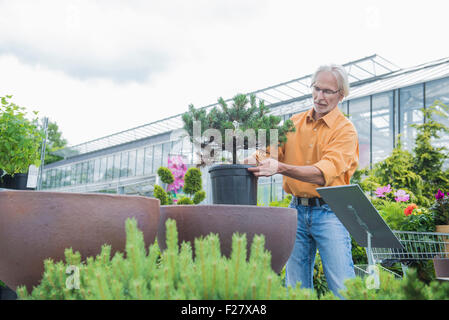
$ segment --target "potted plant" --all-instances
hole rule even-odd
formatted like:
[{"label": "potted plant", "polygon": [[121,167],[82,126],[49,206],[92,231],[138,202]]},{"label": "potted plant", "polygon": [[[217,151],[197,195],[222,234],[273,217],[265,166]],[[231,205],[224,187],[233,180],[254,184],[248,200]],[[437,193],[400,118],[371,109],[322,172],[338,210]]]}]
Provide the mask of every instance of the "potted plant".
[{"label": "potted plant", "polygon": [[[161,205],[170,205],[175,203],[179,205],[183,204],[188,205],[198,204],[204,200],[206,195],[205,191],[202,190],[202,182],[201,171],[197,168],[189,168],[183,175],[179,175],[175,178],[173,173],[168,167],[160,167],[157,171],[158,176],[163,183],[167,185],[166,190],[162,187],[158,185],[154,185],[154,197],[160,200]],[[177,200],[177,195],[183,195]],[[183,191],[184,195],[179,191]]]},{"label": "potted plant", "polygon": [[222,204],[257,205],[257,178],[246,169],[252,165],[239,164],[238,150],[262,149],[264,152],[266,147],[275,143],[276,147],[283,144],[287,139],[287,133],[295,131],[294,123],[290,120],[286,120],[281,126],[281,118],[267,113],[271,110],[261,100],[257,106],[255,94],[248,97],[243,94],[237,94],[233,99],[232,107],[228,105],[222,98],[217,99],[221,108],[215,107],[207,113],[205,109],[196,109],[193,105],[189,105],[189,111],[182,115],[184,126],[201,159],[200,165],[212,165],[209,169],[211,180],[213,204]]},{"label": "potted plant", "polygon": [[[443,191],[439,190],[435,195],[435,199],[434,204],[429,208],[432,212],[436,228],[436,232],[447,234],[449,234],[449,193],[445,195]],[[449,251],[449,237],[446,235],[443,236],[444,244],[444,251],[445,253],[440,256],[433,259],[436,277],[439,278],[449,278],[449,255],[447,254]]]},{"label": "potted plant", "polygon": [[[28,169],[30,165],[40,166],[40,155],[39,150],[43,137],[43,132],[38,127],[38,118],[28,119],[25,108],[19,106],[9,101],[13,96],[0,97],[0,159],[0,169],[2,169],[0,187],[14,189],[26,189]],[[33,112],[36,117],[38,112]]]},{"label": "potted plant", "polygon": [[437,194],[435,194],[435,199],[434,203],[430,208],[431,212],[432,212],[436,228],[436,232],[449,233],[449,192],[446,196],[441,190],[438,190]]}]

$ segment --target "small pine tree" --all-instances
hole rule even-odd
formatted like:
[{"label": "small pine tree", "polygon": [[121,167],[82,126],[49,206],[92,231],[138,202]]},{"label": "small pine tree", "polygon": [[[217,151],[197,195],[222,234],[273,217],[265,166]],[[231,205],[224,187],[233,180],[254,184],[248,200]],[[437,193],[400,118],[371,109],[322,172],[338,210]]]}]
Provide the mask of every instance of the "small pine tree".
[{"label": "small pine tree", "polygon": [[448,112],[449,108],[438,100],[430,107],[420,109],[426,120],[424,124],[412,124],[411,126],[416,128],[417,134],[415,141],[415,146],[413,150],[414,155],[412,164],[413,164],[412,170],[424,180],[422,191],[423,196],[431,200],[436,192],[436,188],[444,190],[449,189],[449,171],[442,170],[443,164],[449,157],[448,151],[447,147],[437,147],[432,143],[434,139],[440,139],[439,132],[449,133],[449,127],[434,120],[435,115],[447,117],[441,110]]},{"label": "small pine tree", "polygon": [[157,173],[160,178],[162,182],[168,185],[173,183],[174,181],[174,177],[172,173],[169,168],[165,167],[159,167],[159,170],[158,168]]},{"label": "small pine tree", "polygon": [[160,205],[164,205],[168,204],[168,195],[164,189],[160,186],[155,184],[153,193],[154,197],[160,200]]},{"label": "small pine tree", "polygon": [[243,145],[237,145],[237,135],[235,129],[235,123],[238,123],[239,128],[243,133],[248,129],[253,129],[256,136],[257,141],[259,141],[259,130],[264,130],[266,134],[265,146],[270,146],[270,129],[277,129],[278,133],[278,144],[281,145],[287,141],[287,132],[294,132],[295,128],[292,120],[287,120],[281,125],[281,117],[269,115],[270,110],[261,99],[257,105],[255,95],[250,95],[249,100],[245,94],[237,94],[233,99],[233,103],[231,107],[221,98],[217,99],[221,109],[214,107],[208,114],[205,109],[197,109],[192,105],[189,106],[189,111],[181,116],[184,123],[184,128],[189,135],[191,142],[195,143],[194,139],[193,128],[194,121],[201,122],[201,136],[207,129],[215,129],[219,130],[223,141],[216,142],[212,138],[208,141],[201,141],[201,147],[203,148],[209,145],[218,144],[218,148],[223,151],[226,150],[226,129],[234,130],[232,137],[232,163],[237,165],[237,151],[243,149],[245,150],[249,148],[248,139],[244,139]]},{"label": "small pine tree", "polygon": [[184,186],[183,191],[191,197],[185,197],[179,200],[177,204],[198,204],[204,200],[206,196],[206,192],[202,190],[202,176],[201,171],[197,168],[189,168],[186,173],[184,177]]}]

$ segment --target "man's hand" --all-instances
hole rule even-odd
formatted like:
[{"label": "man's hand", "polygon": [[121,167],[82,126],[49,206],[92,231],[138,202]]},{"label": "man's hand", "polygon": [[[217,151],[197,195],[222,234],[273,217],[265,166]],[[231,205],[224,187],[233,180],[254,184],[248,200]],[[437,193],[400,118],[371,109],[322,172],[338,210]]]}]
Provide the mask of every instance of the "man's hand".
[{"label": "man's hand", "polygon": [[250,156],[246,158],[241,161],[241,164],[258,165],[258,163],[257,156],[253,155]]},{"label": "man's hand", "polygon": [[269,159],[262,160],[257,167],[251,167],[247,169],[249,171],[253,173],[256,177],[263,176],[271,176],[279,172],[279,162],[276,160],[272,158],[267,158]]}]

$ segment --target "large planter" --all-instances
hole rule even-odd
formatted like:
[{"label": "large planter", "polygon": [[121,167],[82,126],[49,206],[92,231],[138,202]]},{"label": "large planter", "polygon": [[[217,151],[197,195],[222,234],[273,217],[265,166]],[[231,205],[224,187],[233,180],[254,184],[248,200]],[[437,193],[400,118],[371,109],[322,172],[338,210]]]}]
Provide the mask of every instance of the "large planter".
[{"label": "large planter", "polygon": [[436,278],[444,280],[449,280],[449,259],[434,258],[433,261],[435,272],[435,274]]},{"label": "large planter", "polygon": [[0,191],[0,279],[9,287],[14,290],[20,285],[26,285],[29,291],[40,282],[44,268],[43,261],[49,257],[56,261],[64,259],[64,249],[70,248],[81,253],[82,259],[99,254],[103,244],[111,245],[112,253],[124,250],[126,241],[125,222],[127,218],[133,217],[137,220],[139,229],[143,231],[146,246],[148,246],[155,241],[160,214],[159,209],[159,200],[145,197],[102,194],[85,194],[54,192],[26,191]]},{"label": "large planter", "polygon": [[166,235],[165,223],[168,218],[175,219],[177,227],[179,242],[188,241],[194,246],[194,239],[214,232],[219,235],[222,254],[229,257],[232,246],[232,236],[235,232],[246,233],[248,254],[250,254],[250,245],[255,234],[263,234],[265,238],[265,248],[271,252],[272,258],[272,267],[275,272],[280,272],[290,256],[295,242],[297,222],[297,210],[289,208],[228,205],[173,205],[169,206],[161,206],[161,215],[158,233],[158,243],[161,249],[165,251],[166,245],[165,241]]},{"label": "large planter", "polygon": [[254,174],[247,170],[252,165],[232,164],[219,164],[211,167],[209,170],[211,182],[213,203],[216,204],[252,205],[257,205],[257,178]]},{"label": "large planter", "polygon": [[[441,259],[442,258],[449,258],[449,237],[447,236],[443,236],[444,244],[444,250],[446,254],[442,255]],[[436,225],[436,232],[441,233],[449,234],[449,225]]]}]

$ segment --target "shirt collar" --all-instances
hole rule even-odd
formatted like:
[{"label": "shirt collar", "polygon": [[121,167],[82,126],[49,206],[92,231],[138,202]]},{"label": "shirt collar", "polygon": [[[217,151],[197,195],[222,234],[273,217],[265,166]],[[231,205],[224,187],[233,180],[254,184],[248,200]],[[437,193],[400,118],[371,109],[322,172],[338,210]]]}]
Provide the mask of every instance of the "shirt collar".
[{"label": "shirt collar", "polygon": [[[321,118],[326,124],[330,129],[334,124],[337,119],[340,115],[343,115],[337,105],[334,109],[323,117]],[[313,106],[307,113],[307,121],[314,121],[312,114],[313,114]]]}]

